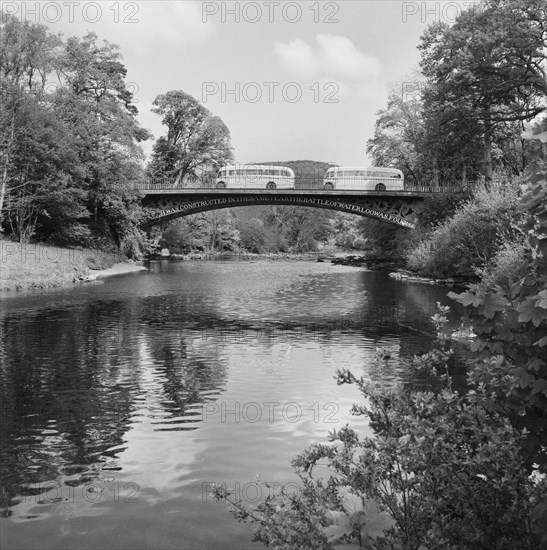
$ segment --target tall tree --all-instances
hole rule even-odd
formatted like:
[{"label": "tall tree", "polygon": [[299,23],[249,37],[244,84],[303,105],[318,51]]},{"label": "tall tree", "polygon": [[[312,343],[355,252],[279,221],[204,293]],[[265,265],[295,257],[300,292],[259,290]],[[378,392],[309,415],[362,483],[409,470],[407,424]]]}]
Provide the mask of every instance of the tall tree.
[{"label": "tall tree", "polygon": [[[0,229],[2,225],[4,203],[9,190],[9,183],[12,173],[13,162],[21,135],[21,124],[25,125],[24,113],[34,99],[43,94],[47,76],[54,67],[59,52],[60,38],[48,32],[45,26],[24,22],[11,15],[0,12],[0,86],[2,109],[0,116],[1,155],[0,186]],[[19,180],[18,185],[24,183]]]},{"label": "tall tree", "polygon": [[542,65],[546,58],[547,22],[543,0],[484,0],[480,7],[464,11],[451,27],[441,22],[431,25],[424,34],[419,48],[422,53],[421,67],[425,75],[435,87],[440,108],[448,117],[462,122],[464,113],[473,112],[480,122],[480,131],[483,142],[483,162],[485,179],[489,181],[492,177],[492,143],[495,130],[500,124],[515,121],[531,120],[545,109],[547,93],[546,75]]},{"label": "tall tree", "polygon": [[374,137],[367,142],[367,152],[371,157],[374,163],[379,166],[393,166],[402,170],[406,178],[416,184],[420,183],[421,178],[420,169],[422,162],[421,156],[423,135],[422,104],[419,98],[403,98],[401,93],[394,91],[389,94],[387,108],[378,112],[375,126]]},{"label": "tall tree", "polygon": [[[93,32],[81,38],[71,37],[65,42],[40,25],[20,21],[4,13],[1,18],[0,49],[0,82],[5,101],[0,116],[0,135],[3,153],[2,157],[0,205],[2,227],[7,228],[21,240],[27,240],[35,234],[36,238],[90,244],[87,239],[98,232],[119,244],[132,242],[131,249],[141,238],[137,226],[139,211],[133,184],[140,179],[142,172],[142,154],[138,142],[148,137],[148,132],[139,127],[135,117],[137,113],[125,83],[126,70],[117,47],[106,42],[100,43]],[[57,81],[55,91],[45,85]]]},{"label": "tall tree", "polygon": [[232,150],[229,130],[219,117],[212,115],[206,108],[190,95],[182,91],[170,91],[165,94],[160,95],[154,100],[152,111],[162,117],[162,122],[167,128],[167,135],[159,138],[155,143],[151,161],[148,168],[150,175],[158,177],[172,177],[181,182],[185,176],[198,176],[199,171],[207,170],[217,165],[221,165],[232,159]]}]

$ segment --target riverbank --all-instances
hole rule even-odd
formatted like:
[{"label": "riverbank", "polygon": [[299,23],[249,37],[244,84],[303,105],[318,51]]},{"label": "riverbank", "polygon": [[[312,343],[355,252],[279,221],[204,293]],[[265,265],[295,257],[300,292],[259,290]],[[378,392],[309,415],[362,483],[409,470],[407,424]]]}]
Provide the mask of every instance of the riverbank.
[{"label": "riverbank", "polygon": [[126,274],[141,271],[147,271],[147,267],[133,263],[122,262],[115,264],[109,268],[101,270],[90,270],[89,274],[85,275],[83,281],[93,281],[97,279],[104,278],[116,275]]},{"label": "riverbank", "polygon": [[125,257],[115,253],[92,249],[80,249],[59,247],[40,244],[24,244],[6,240],[0,240],[0,291],[10,291],[53,288],[93,280],[102,277],[140,270],[145,268],[128,262]]}]

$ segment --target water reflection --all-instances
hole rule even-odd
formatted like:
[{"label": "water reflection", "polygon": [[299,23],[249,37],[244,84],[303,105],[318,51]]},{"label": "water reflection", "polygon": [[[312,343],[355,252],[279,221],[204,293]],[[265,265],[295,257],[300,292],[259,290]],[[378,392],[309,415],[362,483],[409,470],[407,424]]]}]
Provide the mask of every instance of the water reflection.
[{"label": "water reflection", "polygon": [[[280,483],[292,478],[290,459],[312,441],[323,438],[330,429],[350,421],[367,429],[363,419],[351,419],[348,412],[358,396],[352,388],[335,386],[335,370],[344,367],[386,384],[414,382],[398,360],[428,350],[434,337],[429,317],[435,313],[435,301],[447,302],[442,289],[401,283],[382,274],[322,264],[258,262],[245,264],[188,262],[181,264],[154,263],[150,274],[113,278],[103,285],[6,300],[0,317],[2,417],[1,433],[2,517],[6,541],[14,546],[59,548],[65,546],[157,548],[206,548],[252,548],[247,526],[234,526],[230,517],[204,498],[204,484],[213,481],[239,483],[261,473]],[[159,536],[151,540],[141,537],[146,525]],[[41,519],[42,536],[33,538],[35,519]],[[132,527],[127,533],[115,527],[119,520]],[[107,533],[115,534],[115,544],[106,540]],[[210,530],[212,517],[218,529]],[[106,529],[105,518],[113,523]]]}]

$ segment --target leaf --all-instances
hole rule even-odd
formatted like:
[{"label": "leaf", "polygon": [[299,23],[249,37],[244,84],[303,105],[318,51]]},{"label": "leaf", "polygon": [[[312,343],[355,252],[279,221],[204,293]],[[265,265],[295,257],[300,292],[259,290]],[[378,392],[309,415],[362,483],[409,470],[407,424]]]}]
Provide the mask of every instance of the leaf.
[{"label": "leaf", "polygon": [[331,525],[324,528],[323,527],[323,531],[327,538],[327,541],[330,542],[337,540],[343,536],[351,534],[353,530],[348,521],[348,525],[344,526],[345,525]]},{"label": "leaf", "polygon": [[363,510],[363,502],[361,498],[353,494],[349,493],[343,497],[343,507],[345,511],[350,517]]},{"label": "leaf", "polygon": [[532,319],[534,312],[534,304],[531,298],[527,298],[526,300],[518,304],[516,308],[517,312],[519,312],[518,321],[520,323],[528,322]]},{"label": "leaf", "polygon": [[547,309],[547,290],[543,290],[537,294],[538,298],[535,304],[536,308],[540,308]]},{"label": "leaf", "polygon": [[495,313],[504,309],[507,304],[506,299],[504,295],[496,294],[486,294],[483,299],[482,303],[478,309],[478,313],[490,319],[494,317]]},{"label": "leaf", "polygon": [[545,336],[533,344],[541,347],[547,346],[547,336]]}]

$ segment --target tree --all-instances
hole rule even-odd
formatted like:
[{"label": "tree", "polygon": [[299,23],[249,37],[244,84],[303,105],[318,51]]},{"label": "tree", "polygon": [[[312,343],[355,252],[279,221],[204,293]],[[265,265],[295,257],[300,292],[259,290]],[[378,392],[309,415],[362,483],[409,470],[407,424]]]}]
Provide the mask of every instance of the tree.
[{"label": "tree", "polygon": [[423,132],[422,105],[418,98],[403,98],[401,94],[393,90],[388,99],[387,109],[377,112],[378,117],[375,124],[374,137],[367,142],[367,152],[377,166],[392,166],[401,169],[404,173],[406,179],[416,185],[421,183],[422,146]]},{"label": "tree", "polygon": [[205,169],[224,164],[232,159],[232,149],[230,143],[230,133],[227,127],[219,117],[214,116],[202,105],[190,95],[182,91],[170,91],[157,97],[154,101],[152,111],[162,117],[162,122],[167,128],[167,135],[159,138],[155,143],[151,161],[148,168],[150,175],[158,177],[172,177],[181,182],[185,176],[196,176],[199,169]]},{"label": "tree", "polygon": [[241,245],[247,250],[253,253],[263,253],[266,242],[266,235],[264,229],[264,223],[262,220],[255,218],[251,218],[251,219],[240,224],[239,229],[241,241]]},{"label": "tree", "polygon": [[[137,142],[148,138],[148,132],[139,127],[135,117],[137,112],[125,82],[126,73],[118,47],[105,42],[101,44],[95,34],[90,33],[82,38],[69,38],[66,42],[48,32],[46,27],[18,20],[10,15],[2,17],[2,30],[0,42],[0,75],[5,109],[0,116],[0,128],[2,139],[2,186],[0,196],[1,223],[22,241],[34,236],[41,239],[51,239],[62,244],[91,244],[92,234],[135,254],[145,236],[137,227],[140,213],[135,184],[142,176],[142,152]],[[54,91],[47,85],[56,80]]]},{"label": "tree", "polygon": [[61,39],[48,32],[45,26],[33,24],[27,21],[21,22],[18,18],[0,11],[0,86],[2,109],[0,116],[0,126],[2,157],[0,199],[0,232],[2,228],[2,222],[5,198],[9,192],[9,185],[13,172],[13,158],[20,139],[20,125],[24,124],[25,116],[21,113],[29,108],[31,98],[43,94],[47,76],[55,64]]},{"label": "tree", "polygon": [[531,120],[545,109],[545,98],[547,94],[547,83],[542,63],[546,58],[547,22],[542,0],[485,0],[478,9],[471,9],[463,12],[451,27],[443,23],[432,24],[423,35],[419,48],[422,53],[421,66],[424,74],[434,87],[435,93],[434,101],[446,119],[456,121],[463,129],[465,112],[480,121],[480,128],[473,134],[482,136],[484,174],[487,181],[491,181],[493,172],[492,149],[494,131],[502,124],[517,121]]}]

